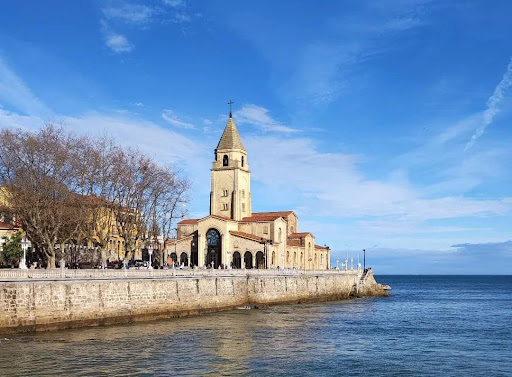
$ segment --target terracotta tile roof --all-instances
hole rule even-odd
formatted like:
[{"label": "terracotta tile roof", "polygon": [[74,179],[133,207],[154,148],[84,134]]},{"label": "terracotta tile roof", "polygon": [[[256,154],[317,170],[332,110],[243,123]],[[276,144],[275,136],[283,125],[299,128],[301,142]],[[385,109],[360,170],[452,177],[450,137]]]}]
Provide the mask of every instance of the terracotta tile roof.
[{"label": "terracotta tile roof", "polygon": [[275,220],[281,217],[282,216],[274,216],[268,215],[270,216],[248,217],[242,218],[241,222],[270,222]]},{"label": "terracotta tile roof", "polygon": [[296,232],[298,233],[293,233],[288,236],[288,238],[294,239],[299,238],[304,238],[305,236],[310,235],[314,237],[312,233],[308,232]]},{"label": "terracotta tile roof", "polygon": [[250,234],[244,232],[234,231],[230,231],[230,234],[235,236],[251,240],[258,242],[263,243],[268,240],[264,238]]},{"label": "terracotta tile roof", "polygon": [[241,220],[243,222],[258,222],[273,221],[281,217],[285,218],[286,217],[290,214],[294,212],[292,211],[278,211],[276,212],[268,212],[252,213],[252,217],[246,217]]},{"label": "terracotta tile roof", "polygon": [[287,211],[280,211],[264,212],[260,212],[252,213],[253,218],[254,217],[257,216],[276,215],[274,216],[284,217],[288,216],[288,215],[293,213],[293,211],[289,210]]},{"label": "terracotta tile roof", "polygon": [[317,245],[315,245],[315,249],[320,249],[327,250],[330,248],[328,247]]},{"label": "terracotta tile roof", "polygon": [[7,229],[10,230],[17,229],[17,227],[12,225],[12,224],[5,223],[0,221],[0,229],[5,229],[3,230]]},{"label": "terracotta tile roof", "polygon": [[197,219],[186,219],[181,221],[177,224],[194,224],[198,223],[199,220]]},{"label": "terracotta tile roof", "polygon": [[287,240],[287,246],[303,246],[305,245],[301,245],[301,242],[297,240]]}]

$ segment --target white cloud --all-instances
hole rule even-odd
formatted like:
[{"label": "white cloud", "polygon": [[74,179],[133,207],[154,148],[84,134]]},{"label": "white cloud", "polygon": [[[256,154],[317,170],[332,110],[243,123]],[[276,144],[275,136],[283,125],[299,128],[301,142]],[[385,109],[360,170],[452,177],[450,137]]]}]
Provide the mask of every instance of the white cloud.
[{"label": "white cloud", "polygon": [[158,12],[156,8],[151,7],[144,5],[123,3],[116,6],[108,6],[102,10],[104,15],[108,19],[117,19],[126,22],[126,23],[137,24],[139,25],[149,23],[154,15]]},{"label": "white cloud", "polygon": [[162,115],[162,119],[163,119],[172,125],[180,128],[189,129],[194,129],[195,127],[193,124],[185,122],[179,119],[173,110],[167,109],[163,111]]},{"label": "white cloud", "polygon": [[297,130],[282,124],[276,120],[272,118],[269,114],[269,110],[257,105],[252,104],[248,104],[243,106],[240,110],[235,111],[234,116],[237,122],[241,124],[250,124],[256,126],[265,131],[277,132],[286,133],[293,133],[299,131]]},{"label": "white cloud", "polygon": [[[94,112],[90,112],[79,116],[69,116],[61,115],[56,117],[54,122],[79,134],[97,135],[106,135],[111,137],[121,144],[126,146],[138,148],[152,155],[157,155],[159,160],[168,161],[186,160],[195,158],[195,151],[199,151],[204,148],[201,143],[191,140],[176,132],[162,127],[149,121],[139,118],[128,112],[109,114]],[[42,127],[45,121],[39,117],[33,116],[24,116],[0,109],[0,127],[12,128],[17,127],[28,130],[36,130]]]},{"label": "white cloud", "polygon": [[133,50],[134,46],[129,42],[125,36],[117,33],[109,32],[105,37],[105,43],[113,52],[118,53],[129,52]]},{"label": "white cloud", "polygon": [[492,96],[488,99],[487,104],[487,109],[484,111],[481,125],[480,125],[472,136],[469,142],[465,145],[465,150],[467,150],[473,146],[478,138],[484,134],[485,130],[492,122],[494,118],[500,111],[499,106],[504,98],[506,90],[512,86],[512,58],[511,58],[506,71],[504,74],[502,79],[497,86],[496,86]]},{"label": "white cloud", "polygon": [[178,8],[183,7],[187,4],[186,3],[184,0],[162,0],[162,1],[164,4],[174,8]]},{"label": "white cloud", "polygon": [[[311,139],[302,138],[249,137],[244,140],[250,153],[250,161],[254,178],[274,190],[282,190],[291,189],[301,204],[300,211],[306,215],[327,216],[334,218],[355,218],[361,216],[371,216],[377,219],[392,215],[392,221],[417,224],[429,220],[508,214],[512,212],[512,197],[499,199],[477,199],[458,196],[442,196],[435,198],[428,198],[421,188],[417,188],[409,184],[367,179],[360,172],[358,164],[361,156],[322,152]],[[269,146],[272,146],[272,153],[267,153]]]},{"label": "white cloud", "polygon": [[17,76],[0,57],[0,104],[11,106],[24,113],[32,115],[42,115],[47,116],[51,114],[51,110],[44,105],[33,93],[27,86],[22,79]]}]

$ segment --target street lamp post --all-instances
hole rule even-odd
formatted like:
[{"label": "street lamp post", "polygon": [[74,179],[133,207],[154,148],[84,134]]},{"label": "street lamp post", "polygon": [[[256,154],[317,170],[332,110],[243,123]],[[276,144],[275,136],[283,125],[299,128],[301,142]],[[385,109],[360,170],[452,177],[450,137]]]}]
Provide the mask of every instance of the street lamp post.
[{"label": "street lamp post", "polygon": [[365,270],[366,269],[365,264],[365,249],[363,249],[363,266],[364,264],[363,269]]},{"label": "street lamp post", "polygon": [[152,265],[152,260],[153,246],[151,242],[149,246],[148,245],[149,260],[148,269],[152,269],[153,268]]},{"label": "street lamp post", "polygon": [[23,251],[23,256],[20,262],[19,267],[21,269],[27,269],[26,262],[26,252],[30,244],[30,241],[27,240],[26,237],[24,237],[21,242],[21,246]]},{"label": "street lamp post", "polygon": [[164,244],[163,237],[164,236],[160,235],[156,237],[158,238],[157,239],[159,255],[160,255],[162,259],[161,262],[161,268],[163,268],[165,262],[164,249]]}]

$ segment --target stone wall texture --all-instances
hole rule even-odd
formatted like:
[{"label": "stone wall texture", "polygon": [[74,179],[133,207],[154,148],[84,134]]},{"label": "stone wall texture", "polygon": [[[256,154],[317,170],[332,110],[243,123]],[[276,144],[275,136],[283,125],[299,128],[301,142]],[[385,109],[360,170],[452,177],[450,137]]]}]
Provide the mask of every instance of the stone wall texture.
[{"label": "stone wall texture", "polygon": [[224,276],[153,279],[55,281],[16,282],[0,283],[0,333],[50,330],[86,326],[91,326],[184,316],[236,308],[244,305],[261,306],[284,303],[295,303],[346,299],[353,295],[385,295],[385,291],[377,284],[371,275],[363,286],[356,291],[357,274],[312,274],[292,276]]}]

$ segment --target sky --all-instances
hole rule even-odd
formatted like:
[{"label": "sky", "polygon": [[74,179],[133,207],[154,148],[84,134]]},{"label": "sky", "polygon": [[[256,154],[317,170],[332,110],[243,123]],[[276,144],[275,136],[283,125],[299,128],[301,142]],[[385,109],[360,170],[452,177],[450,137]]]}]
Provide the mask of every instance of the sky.
[{"label": "sky", "polygon": [[318,244],[331,246],[333,266],[347,255],[356,259],[366,249],[366,262],[379,274],[512,274],[512,22],[512,2],[476,0],[418,1],[255,1],[129,0],[24,1],[4,0],[0,14],[0,127],[36,130],[51,121],[80,134],[109,135],[125,146],[136,147],[163,164],[174,163],[192,182],[188,215],[194,219],[208,215],[211,165],[215,148],[229,116],[228,100],[234,100],[233,116],[247,150],[252,173],[253,211],[294,210],[299,217],[299,231],[312,231]]}]

